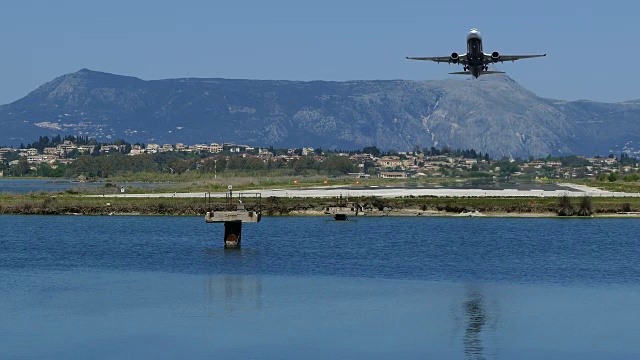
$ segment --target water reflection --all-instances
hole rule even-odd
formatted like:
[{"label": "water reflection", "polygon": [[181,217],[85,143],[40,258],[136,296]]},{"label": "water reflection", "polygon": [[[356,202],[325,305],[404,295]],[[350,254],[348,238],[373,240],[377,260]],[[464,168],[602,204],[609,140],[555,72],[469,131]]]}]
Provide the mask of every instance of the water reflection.
[{"label": "water reflection", "polygon": [[481,292],[474,288],[471,288],[467,290],[466,299],[463,304],[463,312],[467,322],[463,342],[465,354],[469,359],[485,359],[484,352],[484,348],[481,336],[484,328],[487,323],[487,313],[485,309],[483,296]]},{"label": "water reflection", "polygon": [[[205,291],[208,317],[218,313],[223,310],[226,315],[242,312],[261,310],[262,305],[262,280],[260,276],[252,275],[242,275],[251,265],[255,259],[256,250],[251,248],[243,248],[227,249],[221,248],[206,248],[204,253],[203,266],[213,273],[205,277]],[[216,273],[223,268],[226,274]]]},{"label": "water reflection", "polygon": [[205,288],[205,292],[207,299],[207,314],[210,316],[220,312],[220,309],[224,309],[225,314],[230,315],[238,312],[257,311],[261,309],[262,305],[262,279],[258,276],[234,275],[214,275],[206,277]]},{"label": "water reflection", "polygon": [[[461,303],[459,302],[451,308],[454,319],[456,334],[464,327],[464,332],[462,336],[463,347],[466,358],[475,360],[486,359],[487,356],[496,357],[497,346],[487,346],[484,341],[491,340],[490,335],[497,333],[497,322],[499,318],[497,303],[486,300],[486,290],[475,285],[465,287],[464,297]],[[491,349],[489,355],[487,349]]]}]

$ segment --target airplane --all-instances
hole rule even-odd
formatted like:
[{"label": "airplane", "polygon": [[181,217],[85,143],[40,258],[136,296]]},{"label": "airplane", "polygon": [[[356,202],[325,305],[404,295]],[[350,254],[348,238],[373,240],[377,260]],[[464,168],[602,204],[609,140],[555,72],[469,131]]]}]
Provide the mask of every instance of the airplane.
[{"label": "airplane", "polygon": [[489,64],[507,61],[512,61],[528,58],[543,57],[547,54],[529,55],[503,55],[496,51],[489,54],[483,52],[482,45],[482,36],[478,29],[472,28],[467,35],[467,53],[460,55],[454,51],[450,56],[444,57],[406,57],[406,59],[413,60],[424,60],[438,62],[436,63],[444,62],[463,65],[463,72],[452,72],[448,74],[463,75],[471,75],[477,78],[481,75],[486,74],[494,74],[505,73],[502,71],[489,71]]}]

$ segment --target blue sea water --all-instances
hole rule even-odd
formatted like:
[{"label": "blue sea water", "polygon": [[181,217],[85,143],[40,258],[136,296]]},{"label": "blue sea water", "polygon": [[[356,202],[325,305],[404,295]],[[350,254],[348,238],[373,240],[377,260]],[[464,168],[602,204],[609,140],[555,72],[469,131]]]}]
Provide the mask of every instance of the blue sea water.
[{"label": "blue sea water", "polygon": [[134,358],[376,358],[432,358],[471,359],[498,358],[617,359],[640,358],[640,271],[638,267],[640,222],[633,219],[386,218],[359,218],[354,222],[334,222],[321,217],[266,217],[260,223],[244,225],[242,250],[224,250],[222,246],[223,225],[205,223],[202,217],[158,217],[0,216],[0,358],[90,358],[111,359]]}]

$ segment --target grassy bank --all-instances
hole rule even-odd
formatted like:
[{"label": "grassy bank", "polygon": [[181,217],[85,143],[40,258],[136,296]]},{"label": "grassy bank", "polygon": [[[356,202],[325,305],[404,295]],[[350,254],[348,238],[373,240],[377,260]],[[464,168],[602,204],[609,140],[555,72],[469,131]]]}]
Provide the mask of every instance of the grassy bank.
[{"label": "grassy bank", "polygon": [[640,193],[640,182],[634,181],[630,181],[628,182],[620,180],[614,182],[604,181],[600,181],[593,179],[588,179],[578,180],[573,179],[569,180],[563,180],[563,182],[568,182],[576,184],[583,185],[609,191],[616,192]]},{"label": "grassy bank", "polygon": [[[125,198],[93,197],[65,194],[51,195],[43,193],[22,195],[0,195],[0,214],[71,214],[94,215],[132,214],[149,215],[203,215],[209,210],[217,211],[235,208],[224,203],[222,199],[208,204],[204,198]],[[508,214],[512,216],[538,214],[555,214],[560,207],[558,198],[446,198],[424,197],[386,198],[364,197],[353,200],[365,208],[365,212],[372,214],[382,214],[384,208],[390,209],[389,215],[428,214],[454,215],[463,212],[476,211],[489,214]],[[248,210],[261,210],[263,214],[268,216],[316,214],[321,214],[329,207],[337,206],[335,199],[317,198],[272,198],[264,198],[260,204],[255,199],[245,198],[245,205]],[[625,211],[640,211],[640,198],[591,198],[593,215],[609,215]],[[576,209],[579,205],[579,199],[571,199]]]}]

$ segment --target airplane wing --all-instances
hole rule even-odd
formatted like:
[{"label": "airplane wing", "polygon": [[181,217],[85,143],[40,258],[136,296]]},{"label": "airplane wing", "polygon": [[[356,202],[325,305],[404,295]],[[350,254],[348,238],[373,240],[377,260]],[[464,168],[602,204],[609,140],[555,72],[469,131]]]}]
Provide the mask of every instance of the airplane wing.
[{"label": "airplane wing", "polygon": [[[462,72],[451,72],[448,74],[459,75],[470,75],[472,74],[468,71],[464,71]],[[483,71],[482,74],[502,74],[506,72],[500,71]]]},{"label": "airplane wing", "polygon": [[[514,61],[521,59],[533,58],[546,56],[546,54],[526,55],[504,55],[500,54],[498,59],[497,62]],[[491,56],[491,54],[485,54],[485,63],[491,63],[495,62]]]},{"label": "airplane wing", "polygon": [[459,55],[457,59],[457,62],[454,62],[451,56],[435,57],[406,57],[406,59],[413,60],[433,61],[438,63],[443,62],[448,63],[458,63],[465,64],[466,62],[466,56],[464,53],[463,55]]}]

